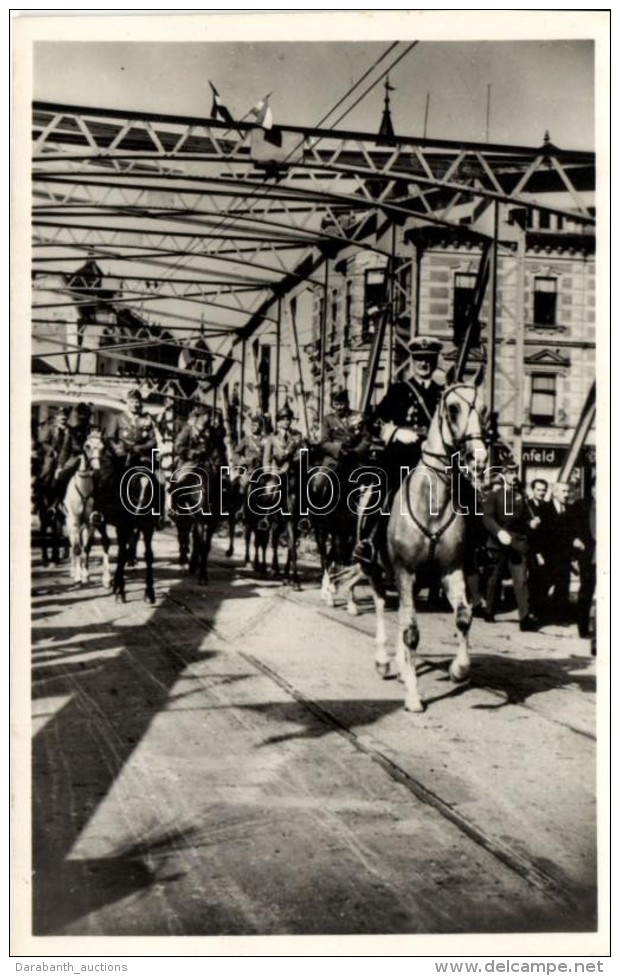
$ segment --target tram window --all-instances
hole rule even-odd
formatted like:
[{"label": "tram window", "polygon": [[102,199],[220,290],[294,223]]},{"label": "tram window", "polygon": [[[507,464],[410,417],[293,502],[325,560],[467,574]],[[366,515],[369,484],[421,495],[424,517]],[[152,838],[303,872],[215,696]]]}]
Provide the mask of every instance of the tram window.
[{"label": "tram window", "polygon": [[557,279],[549,277],[535,277],[534,282],[534,325],[556,326],[557,295]]}]

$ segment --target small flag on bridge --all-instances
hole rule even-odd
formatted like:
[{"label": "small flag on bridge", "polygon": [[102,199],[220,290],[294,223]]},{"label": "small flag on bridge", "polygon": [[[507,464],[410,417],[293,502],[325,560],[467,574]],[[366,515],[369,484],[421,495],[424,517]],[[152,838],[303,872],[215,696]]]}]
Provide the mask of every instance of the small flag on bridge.
[{"label": "small flag on bridge", "polygon": [[263,129],[268,130],[273,129],[273,114],[268,102],[271,92],[262,99],[250,110],[250,114],[256,118],[258,123]]},{"label": "small flag on bridge", "polygon": [[228,123],[232,126],[234,126],[234,120],[229,110],[223,103],[218,92],[213,84],[209,82],[213,95],[213,101],[211,111],[211,118]]}]

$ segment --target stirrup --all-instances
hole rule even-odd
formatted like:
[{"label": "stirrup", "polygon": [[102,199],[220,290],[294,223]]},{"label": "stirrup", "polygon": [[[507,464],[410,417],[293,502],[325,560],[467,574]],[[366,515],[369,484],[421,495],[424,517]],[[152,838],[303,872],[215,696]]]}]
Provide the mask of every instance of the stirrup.
[{"label": "stirrup", "polygon": [[363,565],[369,566],[374,563],[376,555],[375,547],[370,539],[362,539],[356,543],[353,552],[354,558]]},{"label": "stirrup", "polygon": [[262,517],[257,524],[256,528],[260,531],[265,531],[269,530],[270,526],[267,517]]},{"label": "stirrup", "polygon": [[101,512],[97,511],[93,511],[90,516],[89,521],[92,526],[97,527],[102,525],[104,520]]}]

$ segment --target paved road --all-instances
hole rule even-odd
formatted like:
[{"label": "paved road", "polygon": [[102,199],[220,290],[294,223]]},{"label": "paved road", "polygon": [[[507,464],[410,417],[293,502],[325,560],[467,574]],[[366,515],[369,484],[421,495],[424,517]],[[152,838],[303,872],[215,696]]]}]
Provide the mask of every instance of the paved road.
[{"label": "paved road", "polygon": [[403,712],[401,685],[376,678],[373,669],[372,617],[366,593],[359,616],[351,619],[342,607],[326,610],[308,579],[300,593],[253,576],[216,551],[211,584],[205,589],[181,575],[174,563],[174,541],[165,535],[158,540],[156,607],[141,601],[140,567],[132,571],[126,605],[117,604],[98,584],[73,588],[66,567],[47,569],[33,562],[33,681],[34,931],[39,934],[138,935],[447,933],[589,931],[596,927],[595,666],[587,645],[568,629],[523,635],[509,616],[494,625],[475,622],[475,666],[470,684],[455,688],[446,675],[454,634],[447,614],[421,614],[421,684],[429,707],[421,717]]}]

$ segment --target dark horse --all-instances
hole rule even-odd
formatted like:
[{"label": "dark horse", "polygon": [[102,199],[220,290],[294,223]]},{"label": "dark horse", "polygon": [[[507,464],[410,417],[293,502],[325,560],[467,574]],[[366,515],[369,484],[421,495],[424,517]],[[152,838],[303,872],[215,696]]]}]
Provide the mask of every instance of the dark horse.
[{"label": "dark horse", "polygon": [[53,564],[59,564],[63,548],[65,557],[68,556],[68,540],[64,531],[64,519],[59,507],[56,503],[56,492],[54,486],[55,458],[46,446],[37,442],[32,442],[31,457],[32,499],[39,524],[39,538],[43,565],[48,567],[51,557]]},{"label": "dark horse", "polygon": [[171,515],[176,524],[179,543],[179,560],[182,565],[188,565],[189,571],[196,574],[199,582],[208,583],[208,559],[214,533],[222,520],[230,521],[230,514],[237,502],[232,496],[230,481],[222,475],[223,467],[208,459],[201,464],[184,463],[171,479]]},{"label": "dark horse", "polygon": [[482,378],[479,374],[474,384],[452,383],[444,391],[423,446],[420,462],[405,480],[394,500],[388,525],[387,552],[399,595],[398,639],[396,648],[388,652],[384,621],[385,587],[379,574],[369,574],[377,613],[376,650],[376,669],[382,677],[389,677],[392,661],[395,656],[397,669],[406,686],[405,708],[418,713],[425,708],[418,692],[416,672],[416,650],[420,640],[414,600],[415,577],[424,567],[433,566],[439,571],[443,586],[454,612],[459,640],[457,654],[450,667],[450,675],[454,681],[465,681],[470,671],[469,643],[472,609],[468,601],[464,574],[466,534],[466,518],[475,517],[464,513],[458,503],[453,461],[455,454],[470,474],[479,474],[486,463],[487,451],[483,422],[484,409],[479,388]]},{"label": "dark horse", "polygon": [[148,468],[138,465],[128,466],[125,459],[116,457],[106,443],[106,449],[100,460],[100,473],[95,485],[94,501],[96,510],[107,524],[114,525],[116,532],[118,549],[117,562],[111,590],[118,600],[125,602],[125,570],[140,537],[144,542],[145,578],[144,598],[151,604],[155,603],[152,540],[159,517],[159,487]]}]

